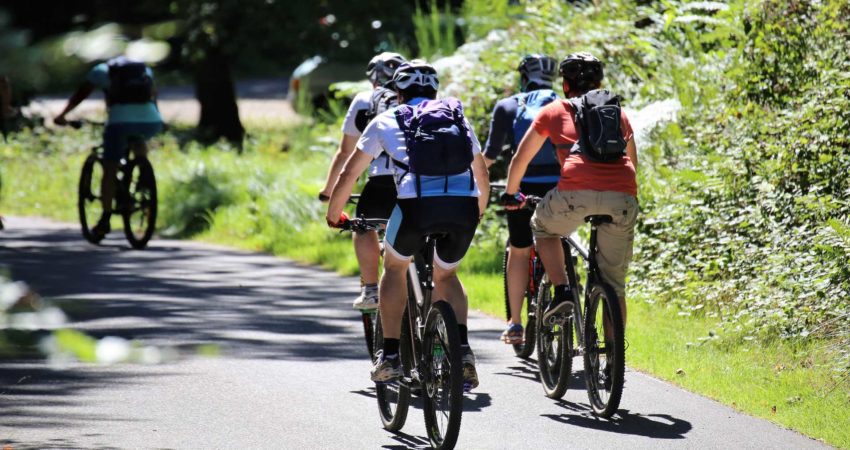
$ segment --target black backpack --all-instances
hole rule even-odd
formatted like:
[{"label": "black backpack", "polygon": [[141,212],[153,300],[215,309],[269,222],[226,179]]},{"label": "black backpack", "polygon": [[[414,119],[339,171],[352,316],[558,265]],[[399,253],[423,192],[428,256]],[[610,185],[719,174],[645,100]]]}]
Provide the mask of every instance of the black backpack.
[{"label": "black backpack", "polygon": [[108,104],[122,104],[145,103],[149,102],[153,100],[153,79],[149,76],[147,67],[143,62],[133,61],[123,57],[118,57],[107,62],[108,70],[110,81],[110,85],[106,92],[106,97]]},{"label": "black backpack", "polygon": [[361,133],[368,124],[378,115],[393,107],[398,105],[397,92],[383,87],[377,87],[372,93],[370,100],[369,108],[359,111],[355,117],[355,125]]},{"label": "black backpack", "polygon": [[622,134],[620,118],[621,118],[620,97],[607,90],[598,89],[589,92],[579,98],[569,101],[576,113],[576,122],[579,139],[570,149],[570,153],[583,153],[593,161],[602,162],[616,162],[626,155],[626,142]]}]

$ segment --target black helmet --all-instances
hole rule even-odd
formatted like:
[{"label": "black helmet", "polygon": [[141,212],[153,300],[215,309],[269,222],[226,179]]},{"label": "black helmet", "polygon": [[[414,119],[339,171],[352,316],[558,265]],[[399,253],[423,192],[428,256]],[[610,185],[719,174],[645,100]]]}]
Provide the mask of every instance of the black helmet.
[{"label": "black helmet", "polygon": [[371,59],[367,67],[366,75],[373,84],[383,85],[391,79],[398,66],[405,62],[405,58],[398,53],[384,52],[377,55]]},{"label": "black helmet", "polygon": [[556,60],[548,56],[540,54],[531,54],[525,56],[520,63],[517,68],[522,76],[522,90],[526,89],[529,83],[534,83],[543,86],[551,86],[555,78],[556,72]]},{"label": "black helmet", "polygon": [[593,87],[602,81],[603,77],[603,66],[600,60],[587,52],[579,52],[568,55],[560,64],[559,71],[561,76],[572,85],[579,89]]},{"label": "black helmet", "polygon": [[392,83],[396,90],[404,90],[413,85],[417,85],[423,87],[429,87],[436,91],[439,86],[439,81],[435,68],[423,60],[418,59],[402,63],[396,70],[392,78]]}]

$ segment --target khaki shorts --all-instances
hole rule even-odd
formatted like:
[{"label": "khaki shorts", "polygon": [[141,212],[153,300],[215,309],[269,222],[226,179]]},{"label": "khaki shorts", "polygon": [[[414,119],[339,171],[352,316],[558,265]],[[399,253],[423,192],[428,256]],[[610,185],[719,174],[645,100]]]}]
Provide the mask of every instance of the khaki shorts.
[{"label": "khaki shorts", "polygon": [[638,202],[634,196],[624,193],[609,191],[560,191],[553,189],[548,192],[541,203],[537,207],[531,219],[531,226],[535,237],[559,237],[571,235],[581,225],[585,223],[585,217],[592,215],[612,215],[613,223],[600,225],[597,236],[598,245],[597,261],[603,279],[612,286],[621,298],[625,298],[625,278],[632,255],[634,236],[634,229],[638,212]]}]

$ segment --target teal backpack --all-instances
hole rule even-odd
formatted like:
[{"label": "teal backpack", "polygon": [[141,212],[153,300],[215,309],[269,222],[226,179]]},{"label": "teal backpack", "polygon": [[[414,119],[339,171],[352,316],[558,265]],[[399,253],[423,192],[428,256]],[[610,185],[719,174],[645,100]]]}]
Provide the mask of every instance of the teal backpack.
[{"label": "teal backpack", "polygon": [[[518,108],[516,117],[513,123],[514,151],[518,148],[520,142],[535,118],[544,107],[560,97],[551,89],[541,89],[517,95]],[[551,176],[560,176],[561,168],[556,155],[554,145],[547,139],[544,145],[531,161],[524,177]]]}]

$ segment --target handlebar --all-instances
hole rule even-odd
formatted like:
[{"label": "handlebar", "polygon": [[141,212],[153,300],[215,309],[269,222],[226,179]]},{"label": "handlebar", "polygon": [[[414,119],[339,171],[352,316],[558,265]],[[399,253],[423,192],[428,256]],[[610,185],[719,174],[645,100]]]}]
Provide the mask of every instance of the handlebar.
[{"label": "handlebar", "polygon": [[340,231],[347,231],[362,232],[380,230],[388,223],[387,219],[354,218],[353,218],[352,218],[339,225]]}]

